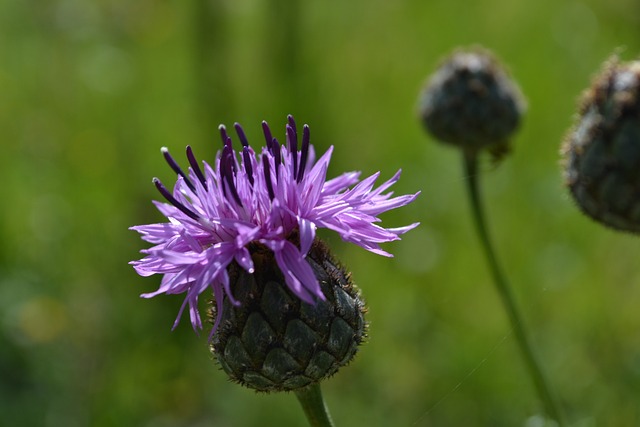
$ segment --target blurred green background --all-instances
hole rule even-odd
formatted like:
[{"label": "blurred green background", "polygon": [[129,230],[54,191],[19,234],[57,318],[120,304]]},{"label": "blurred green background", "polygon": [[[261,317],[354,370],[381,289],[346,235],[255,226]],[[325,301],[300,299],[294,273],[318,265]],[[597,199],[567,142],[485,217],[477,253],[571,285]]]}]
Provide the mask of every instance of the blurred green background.
[{"label": "blurred green background", "polygon": [[260,121],[265,118],[282,138],[287,113],[310,125],[317,151],[336,145],[330,176],[346,170],[379,171],[389,178],[399,167],[405,171],[395,193],[423,192],[414,204],[383,217],[388,227],[423,222],[400,242],[385,246],[397,257],[385,260],[326,233],[336,255],[350,267],[369,304],[370,338],[354,362],[322,386],[337,426],[542,426],[541,407],[522,363],[472,229],[458,152],[435,143],[422,132],[416,113],[417,95],[426,77],[452,48],[479,43],[491,49],[506,63],[528,99],[528,111],[511,156],[498,169],[485,162],[482,179],[492,232],[539,354],[574,426],[640,426],[640,268],[637,237],[609,231],[580,215],[562,186],[558,149],[574,113],[577,99],[601,64],[617,47],[625,59],[635,58],[640,48],[640,4],[627,0],[353,1],[226,0],[222,1],[97,0],[0,1],[0,169],[2,173],[0,221],[0,424],[11,426],[303,426],[307,424],[293,394],[261,395],[229,383],[208,354],[206,333],[196,336],[186,318],[173,333],[169,330],[183,298],[174,295],[141,300],[139,294],[157,289],[159,277],[139,278],[128,264],[145,245],[127,226],[161,221],[150,200],[160,198],[150,181],[153,175],[170,182],[174,176],[158,151],[162,145],[179,154],[190,143],[200,158],[212,160],[218,147],[217,124],[241,122],[254,145],[262,145]]}]

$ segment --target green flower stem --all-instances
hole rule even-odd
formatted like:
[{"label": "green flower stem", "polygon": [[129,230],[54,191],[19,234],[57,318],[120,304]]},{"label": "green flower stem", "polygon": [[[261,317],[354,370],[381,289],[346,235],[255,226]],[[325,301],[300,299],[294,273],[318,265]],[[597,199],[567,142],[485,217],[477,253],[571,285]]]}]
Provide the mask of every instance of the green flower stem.
[{"label": "green flower stem", "polygon": [[320,385],[317,383],[306,388],[296,391],[295,393],[303,409],[311,427],[332,427],[334,426],[325,403],[322,396]]},{"label": "green flower stem", "polygon": [[477,160],[477,152],[464,151],[464,163],[468,193],[470,200],[474,222],[496,287],[509,318],[515,337],[538,393],[544,404],[548,416],[557,421],[560,427],[566,426],[559,404],[552,392],[548,382],[534,353],[520,313],[517,307],[508,282],[500,267],[488,233],[479,191]]}]

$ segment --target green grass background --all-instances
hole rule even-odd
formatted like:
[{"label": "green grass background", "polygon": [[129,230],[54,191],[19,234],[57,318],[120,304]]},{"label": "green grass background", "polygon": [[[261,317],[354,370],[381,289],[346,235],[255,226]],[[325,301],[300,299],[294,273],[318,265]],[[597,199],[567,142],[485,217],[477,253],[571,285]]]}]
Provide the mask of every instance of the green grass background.
[{"label": "green grass background", "polygon": [[396,194],[423,191],[416,203],[383,217],[389,227],[420,221],[423,225],[387,247],[397,257],[386,260],[325,234],[338,257],[349,266],[369,305],[370,338],[352,364],[322,385],[337,426],[541,426],[541,403],[533,391],[474,235],[464,189],[459,152],[437,144],[423,133],[415,111],[419,89],[442,57],[456,47],[482,43],[506,63],[528,99],[528,110],[511,155],[498,169],[485,162],[482,177],[491,229],[538,353],[573,426],[640,426],[640,239],[608,230],[581,216],[562,186],[558,149],[571,123],[578,97],[602,62],[619,47],[625,60],[635,58],[640,48],[640,6],[633,0],[339,1],[228,0],[224,1],[97,0],[0,1],[0,422],[3,426],[303,426],[306,422],[293,394],[261,395],[229,383],[207,352],[206,333],[195,336],[186,318],[174,332],[169,331],[182,299],[173,295],[141,300],[139,294],[157,289],[159,278],[139,278],[127,264],[145,244],[126,227],[162,220],[150,202],[159,197],[150,180],[155,175],[168,182],[174,177],[158,150],[163,146],[178,154],[190,143],[200,158],[212,160],[219,146],[216,125],[242,122],[251,141],[261,145],[260,121],[265,118],[281,137],[288,112],[311,126],[312,141],[320,152],[335,144],[330,176],[346,170],[382,171],[384,178],[403,168]]}]

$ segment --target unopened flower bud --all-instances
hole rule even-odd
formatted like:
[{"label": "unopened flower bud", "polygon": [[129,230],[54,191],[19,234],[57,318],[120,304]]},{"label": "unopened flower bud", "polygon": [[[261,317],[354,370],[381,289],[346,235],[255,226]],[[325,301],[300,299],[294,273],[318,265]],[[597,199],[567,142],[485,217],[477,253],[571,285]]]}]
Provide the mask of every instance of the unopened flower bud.
[{"label": "unopened flower bud", "polygon": [[525,105],[519,88],[508,76],[495,57],[487,50],[478,48],[467,51],[456,51],[445,60],[431,77],[421,95],[419,110],[422,121],[428,132],[442,142],[460,147],[468,151],[477,152],[485,148],[497,154],[508,151],[508,140],[519,124]]},{"label": "unopened flower bud", "polygon": [[596,220],[612,228],[636,233],[640,231],[640,60],[621,64],[615,57],[606,62],[602,72],[597,76],[589,89],[585,92],[577,121],[567,136],[563,146],[564,168],[565,181],[581,210]]}]

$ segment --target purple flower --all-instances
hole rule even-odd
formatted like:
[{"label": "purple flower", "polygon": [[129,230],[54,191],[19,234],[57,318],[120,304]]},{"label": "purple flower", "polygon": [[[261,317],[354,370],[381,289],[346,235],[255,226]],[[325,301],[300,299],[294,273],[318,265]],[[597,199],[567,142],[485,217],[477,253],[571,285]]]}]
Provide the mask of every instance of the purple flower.
[{"label": "purple flower", "polygon": [[288,116],[285,145],[280,145],[264,121],[262,125],[267,145],[257,157],[239,124],[234,125],[242,146],[241,154],[236,152],[224,126],[219,126],[224,148],[216,156],[214,167],[203,161],[200,166],[189,146],[185,149],[190,166],[186,174],[164,147],[162,152],[168,164],[179,175],[172,193],[156,177],[152,181],[168,203],[153,202],[169,222],[130,227],[155,246],[141,251],[146,257],[131,263],[140,276],[163,275],[159,290],[141,295],[148,299],[159,294],[187,294],[173,327],[177,325],[187,303],[193,329],[203,329],[198,307],[199,294],[212,289],[218,309],[212,335],[221,319],[223,295],[236,305],[227,269],[233,261],[251,274],[254,267],[248,244],[257,242],[271,249],[288,287],[303,301],[313,303],[316,298],[324,299],[319,283],[305,258],[314,240],[317,228],[322,227],[337,231],[342,239],[384,256],[393,256],[380,248],[379,243],[398,240],[400,235],[415,227],[418,223],[403,227],[386,229],[378,225],[378,214],[411,203],[418,194],[393,197],[391,192],[383,193],[400,178],[400,171],[378,188],[373,188],[379,172],[359,182],[359,172],[348,172],[327,181],[326,174],[333,147],[316,161],[308,126],[304,126],[299,150],[296,124],[292,116]]}]

